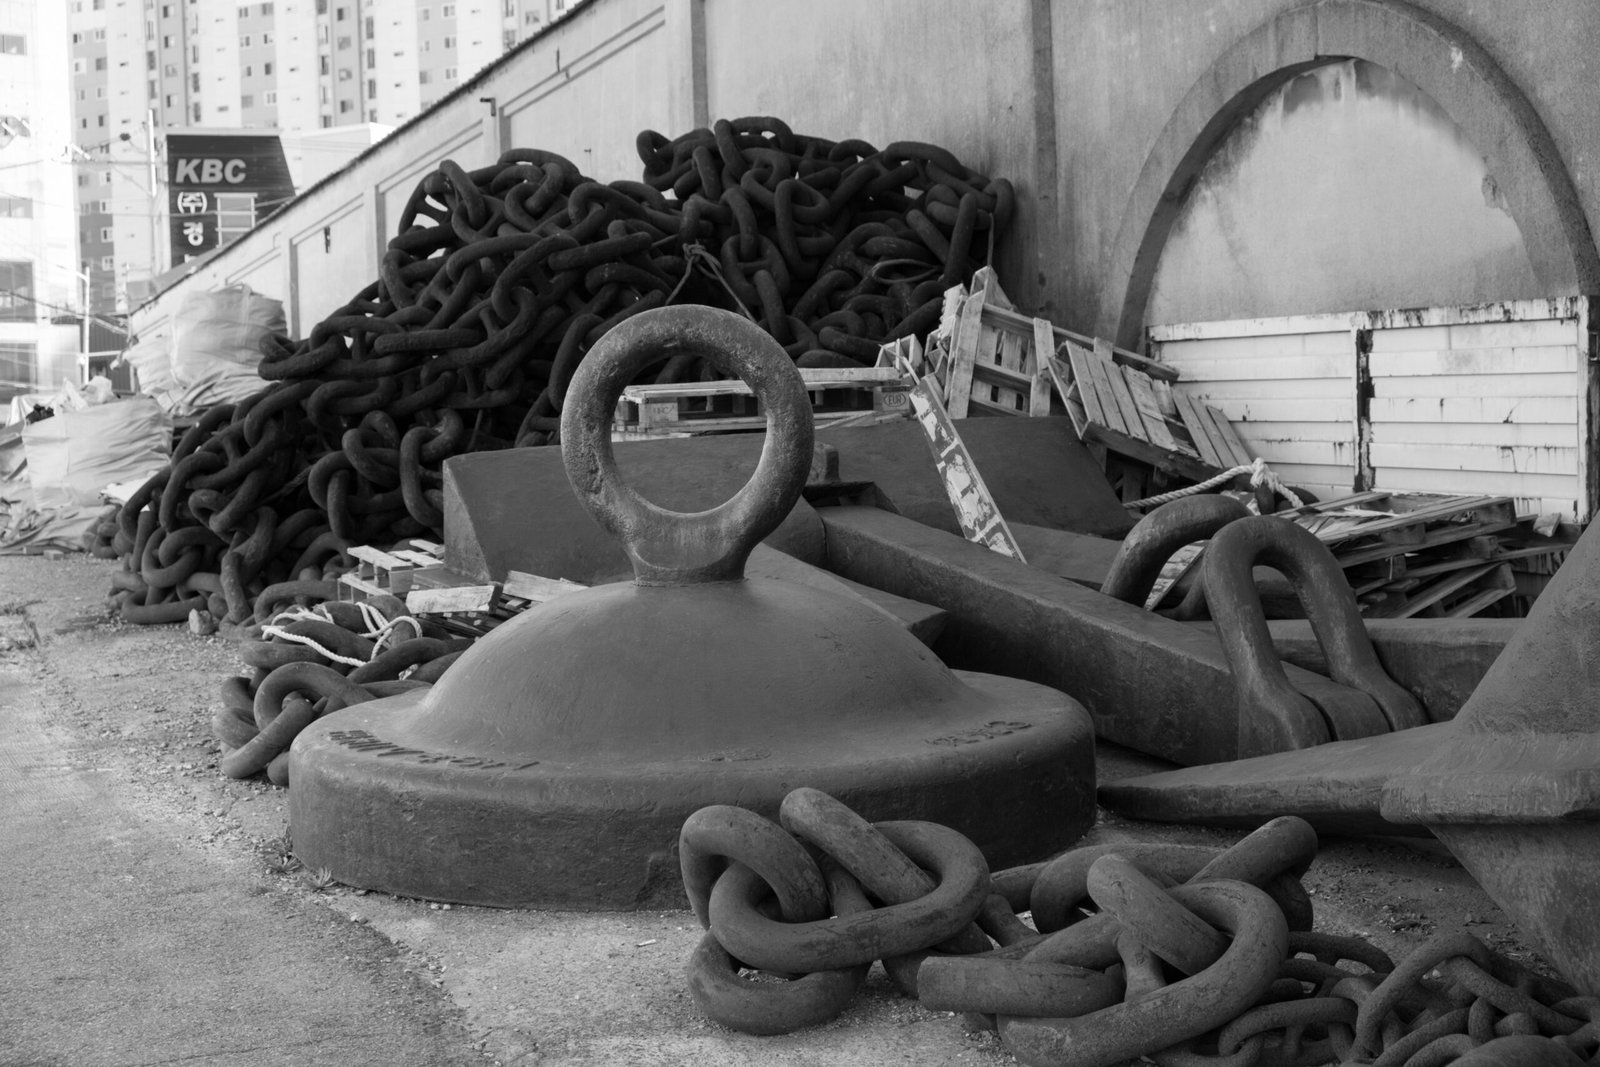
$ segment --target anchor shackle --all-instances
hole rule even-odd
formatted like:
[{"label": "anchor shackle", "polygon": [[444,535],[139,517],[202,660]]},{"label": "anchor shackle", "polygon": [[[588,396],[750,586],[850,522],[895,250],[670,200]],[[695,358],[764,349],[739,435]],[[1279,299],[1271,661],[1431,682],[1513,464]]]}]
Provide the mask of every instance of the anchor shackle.
[{"label": "anchor shackle", "polygon": [[[754,546],[778,527],[799,498],[810,468],[813,446],[812,414],[808,395],[798,370],[775,340],[750,321],[728,311],[697,305],[678,305],[641,312],[610,330],[581,363],[568,388],[561,421],[564,464],[575,493],[592,518],[622,544],[633,565],[639,585],[685,585],[742,579],[746,559]],[[675,512],[651,503],[626,484],[617,469],[611,439],[612,413],[626,386],[647,366],[682,353],[702,357],[718,370],[738,377],[750,386],[766,415],[767,434],[756,469],[747,483],[731,498],[715,508],[695,513]]]}]

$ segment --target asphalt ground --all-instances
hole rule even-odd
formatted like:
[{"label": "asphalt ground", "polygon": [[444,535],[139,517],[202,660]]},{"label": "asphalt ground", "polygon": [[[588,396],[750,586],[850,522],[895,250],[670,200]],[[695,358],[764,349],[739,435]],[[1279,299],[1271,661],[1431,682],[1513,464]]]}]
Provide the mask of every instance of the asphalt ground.
[{"label": "asphalt ground", "polygon": [[[224,779],[209,725],[220,681],[238,668],[229,640],[194,636],[181,626],[135,627],[110,619],[104,603],[114,562],[8,556],[0,559],[0,1061],[4,1067],[126,1067],[175,1064],[253,1065],[664,1064],[738,1065],[999,1064],[1014,1062],[992,1035],[966,1032],[959,1018],[897,995],[877,967],[846,1013],[828,1025],[768,1039],[735,1033],[702,1018],[687,994],[682,967],[701,933],[689,912],[565,913],[456,907],[362,892],[296,866],[287,837],[286,793],[264,782]],[[1463,927],[1512,957],[1539,965],[1514,927],[1443,848],[1430,840],[1329,840],[1306,879],[1321,930],[1367,935],[1397,958],[1435,932]],[[1144,839],[1227,844],[1237,833],[1136,824],[1103,815],[1087,842]],[[1117,749],[1100,752],[1101,780],[1154,769],[1155,762]]]}]

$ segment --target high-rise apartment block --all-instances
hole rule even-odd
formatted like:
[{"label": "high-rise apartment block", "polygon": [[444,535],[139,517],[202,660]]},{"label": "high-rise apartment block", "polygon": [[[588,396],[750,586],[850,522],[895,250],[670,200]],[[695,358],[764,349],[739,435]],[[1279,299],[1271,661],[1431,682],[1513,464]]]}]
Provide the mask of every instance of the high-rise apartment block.
[{"label": "high-rise apartment block", "polygon": [[[236,130],[279,131],[296,188],[302,189],[336,168],[384,133],[429,108],[498,57],[577,5],[573,0],[107,0],[67,0],[71,46],[71,120],[80,254],[96,310],[123,310],[140,302],[174,264],[168,236],[166,133]],[[253,209],[260,218],[277,205],[257,199]],[[64,0],[40,0],[40,6],[59,6]]]}]

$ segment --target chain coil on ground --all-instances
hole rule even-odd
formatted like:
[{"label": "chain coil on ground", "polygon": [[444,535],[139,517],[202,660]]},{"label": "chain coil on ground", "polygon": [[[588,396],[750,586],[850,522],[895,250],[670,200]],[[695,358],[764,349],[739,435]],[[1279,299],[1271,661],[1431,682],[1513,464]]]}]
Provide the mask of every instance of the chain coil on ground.
[{"label": "chain coil on ground", "polygon": [[[646,130],[636,139],[643,180],[600,183],[554,152],[513,148],[490,166],[469,170],[447,160],[416,185],[372,281],[298,340],[269,336],[259,369],[266,386],[247,400],[206,409],[175,446],[170,464],[141,487],[119,512],[110,545],[123,562],[111,604],[128,622],[175,622],[202,608],[231,626],[251,622],[253,598],[273,583],[326,577],[352,546],[441,534],[442,462],[464,452],[554,442],[569,381],[588,349],[613,326],[640,311],[670,303],[708,304],[743,312],[772,334],[802,367],[871,364],[881,343],[933,328],[944,290],[982,264],[1014,211],[1011,185],[973,171],[939,146],[900,141],[882,148],[797,134],[776,117],[750,117],[717,122],[674,139]],[[686,381],[711,374],[696,354],[679,352],[642,371],[643,380]]]},{"label": "chain coil on ground", "polygon": [[224,678],[220,690],[222,706],[212,717],[212,731],[222,749],[221,770],[226,777],[246,778],[264,771],[273,784],[288,785],[288,749],[299,732],[319,717],[345,707],[431,685],[471,644],[470,638],[447,639],[424,634],[422,625],[406,614],[403,603],[393,596],[374,597],[360,603],[335,600],[337,582],[301,581],[275,584],[262,591],[252,609],[270,622],[241,631],[240,656],[248,673]]},{"label": "chain coil on ground", "polygon": [[691,906],[707,931],[687,965],[690,994],[708,1018],[750,1034],[777,1034],[827,1022],[846,1007],[874,961],[914,960],[900,986],[929,1009],[964,1013],[967,1026],[997,1030],[1006,1049],[1025,1065],[1103,1067],[1143,1057],[1164,1067],[1277,1067],[1339,1063],[1416,1067],[1600,1063],[1600,998],[1578,996],[1561,982],[1533,974],[1466,934],[1443,934],[1397,964],[1363,939],[1312,931],[1310,902],[1299,882],[1317,852],[1317,836],[1302,819],[1275,819],[1228,849],[1137,843],[1081,847],[1048,861],[990,874],[974,846],[952,830],[926,823],[869,823],[829,795],[802,787],[780,805],[780,826],[744,809],[717,805],[692,814],[680,835],[680,858]]}]

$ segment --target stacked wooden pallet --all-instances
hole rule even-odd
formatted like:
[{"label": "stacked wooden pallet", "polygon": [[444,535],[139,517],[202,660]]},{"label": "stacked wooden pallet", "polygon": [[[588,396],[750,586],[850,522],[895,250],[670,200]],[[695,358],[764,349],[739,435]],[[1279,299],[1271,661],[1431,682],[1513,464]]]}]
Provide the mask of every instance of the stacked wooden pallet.
[{"label": "stacked wooden pallet", "polygon": [[1373,490],[1284,512],[1315,533],[1341,564],[1366,617],[1381,618],[1428,616],[1464,618],[1480,613],[1517,592],[1516,570],[1530,567],[1551,572],[1573,543],[1570,538],[1543,536],[1533,531],[1531,519],[1518,520],[1510,497],[1386,493]]},{"label": "stacked wooden pallet", "polygon": [[[766,416],[746,383],[733,379],[714,381],[631,385],[625,388],[617,406],[613,434],[625,437],[667,436],[764,429]],[[910,417],[907,393],[909,386],[892,367],[854,367],[850,368],[801,368],[818,427],[849,421],[867,421]]]},{"label": "stacked wooden pallet", "polygon": [[1124,499],[1130,501],[1171,486],[1201,481],[1253,459],[1227,419],[1179,382],[1176,370],[1114,345],[1017,312],[986,267],[974,276],[970,288],[958,287],[947,294],[944,319],[930,346],[931,362],[953,419],[975,414],[1026,415],[1066,414]]}]

